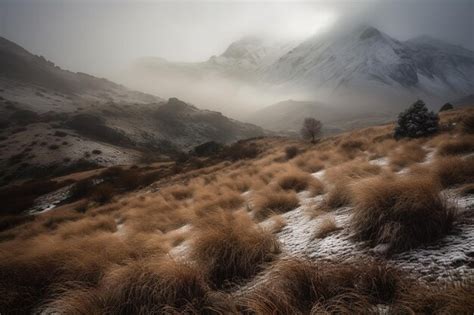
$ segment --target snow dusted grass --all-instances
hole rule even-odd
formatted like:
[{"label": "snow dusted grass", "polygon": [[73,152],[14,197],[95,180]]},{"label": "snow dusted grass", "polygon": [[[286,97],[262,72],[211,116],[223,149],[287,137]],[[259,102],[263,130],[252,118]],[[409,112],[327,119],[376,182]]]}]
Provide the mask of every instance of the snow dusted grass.
[{"label": "snow dusted grass", "polygon": [[357,239],[368,241],[374,245],[388,244],[391,251],[401,251],[434,241],[445,235],[452,227],[455,216],[455,211],[440,194],[440,187],[432,178],[419,176],[413,177],[387,177],[381,176],[367,179],[358,182],[354,185],[352,196],[355,206],[350,225]]},{"label": "snow dusted grass", "polygon": [[[364,129],[325,139],[315,145],[275,138],[251,140],[261,150],[257,158],[231,162],[225,161],[163,178],[158,177],[127,192],[123,191],[104,204],[86,200],[86,207],[62,206],[47,212],[12,222],[0,221],[0,313],[32,313],[36,312],[81,313],[205,313],[211,310],[228,314],[245,313],[269,314],[352,313],[384,312],[401,313],[472,313],[472,285],[468,278],[474,276],[470,263],[474,244],[472,182],[472,159],[464,153],[454,156],[440,156],[434,153],[442,142],[465,137],[455,129],[423,142],[391,140],[392,125]],[[444,201],[445,196],[460,213],[448,232],[450,216]],[[298,147],[298,155],[288,159],[285,150],[289,145]],[[392,166],[396,159],[404,173],[392,173]],[[437,181],[444,190],[440,192]]]}]

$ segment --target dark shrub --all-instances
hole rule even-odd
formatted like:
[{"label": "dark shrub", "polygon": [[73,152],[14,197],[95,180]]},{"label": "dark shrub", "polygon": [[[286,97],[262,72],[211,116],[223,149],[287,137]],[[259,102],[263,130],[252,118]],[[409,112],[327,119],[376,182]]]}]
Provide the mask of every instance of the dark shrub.
[{"label": "dark shrub", "polygon": [[59,188],[62,186],[53,181],[47,180],[45,181],[31,181],[18,185],[9,186],[2,189],[0,189],[0,200],[2,201],[1,214],[17,214],[33,206],[35,198]]},{"label": "dark shrub", "polygon": [[195,155],[200,156],[209,156],[214,155],[218,153],[222,150],[224,146],[221,144],[217,142],[213,141],[209,141],[209,142],[204,143],[195,147],[193,151]]},{"label": "dark shrub", "polygon": [[415,138],[428,136],[437,132],[439,119],[438,115],[427,109],[425,103],[419,99],[407,109],[399,114],[394,136],[398,139],[406,137],[411,138]]},{"label": "dark shrub", "polygon": [[85,197],[90,194],[93,189],[94,185],[94,184],[93,180],[89,179],[85,179],[80,181],[79,181],[73,185],[70,191],[70,199],[75,200],[81,199],[81,198]]},{"label": "dark shrub", "polygon": [[229,159],[235,161],[243,159],[251,159],[257,157],[259,151],[256,145],[252,143],[245,143],[240,141],[236,143],[235,143],[228,147],[223,151],[223,156],[225,159]]},{"label": "dark shrub", "polygon": [[102,154],[102,151],[97,149],[95,149],[91,152],[94,154],[98,155]]},{"label": "dark shrub", "polygon": [[444,104],[440,109],[439,112],[447,111],[448,110],[452,110],[454,108],[452,104],[448,102],[449,103]]},{"label": "dark shrub", "polygon": [[101,203],[105,203],[111,200],[115,193],[115,189],[114,188],[111,184],[107,183],[101,183],[95,187],[91,195],[91,199],[97,202]]},{"label": "dark shrub", "polygon": [[62,131],[55,131],[54,136],[59,137],[63,137],[67,136],[67,133]]},{"label": "dark shrub", "polygon": [[295,146],[288,146],[290,147],[286,147],[285,150],[286,158],[289,160],[293,158],[299,154],[299,149]]},{"label": "dark shrub", "polygon": [[16,111],[10,115],[10,120],[15,122],[18,123],[25,124],[33,122],[37,120],[39,116],[38,114],[32,111],[28,110],[18,110]]},{"label": "dark shrub", "polygon": [[58,145],[54,144],[52,146],[51,144],[48,148],[51,150],[56,150],[60,147]]}]

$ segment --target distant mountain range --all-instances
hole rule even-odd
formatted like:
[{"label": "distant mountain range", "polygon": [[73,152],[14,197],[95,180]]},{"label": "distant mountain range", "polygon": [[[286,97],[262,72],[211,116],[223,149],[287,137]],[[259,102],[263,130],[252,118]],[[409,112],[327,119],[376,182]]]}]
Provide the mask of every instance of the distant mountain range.
[{"label": "distant mountain range", "polygon": [[72,72],[61,69],[42,57],[36,56],[12,42],[0,37],[0,183],[24,176],[38,175],[42,176],[74,169],[89,165],[135,164],[145,155],[151,153],[156,157],[174,156],[182,151],[187,151],[204,142],[212,141],[230,143],[241,139],[264,135],[264,131],[259,127],[228,118],[218,112],[199,109],[175,98],[171,98],[167,101],[152,95],[130,90],[105,79],[101,79],[85,74]]},{"label": "distant mountain range", "polygon": [[201,63],[171,63],[162,59],[148,58],[142,59],[135,65],[137,69],[146,70],[151,78],[172,75],[193,80],[199,80],[211,76],[220,76],[249,82],[252,86],[257,85],[262,89],[277,94],[306,95],[302,99],[311,98],[316,101],[347,108],[351,105],[358,107],[365,106],[371,111],[375,104],[386,104],[388,110],[395,105],[400,104],[394,111],[398,110],[417,98],[422,98],[435,107],[444,102],[474,93],[474,52],[467,49],[425,36],[418,37],[407,41],[400,41],[371,26],[364,25],[350,29],[338,30],[309,38],[301,42],[273,42],[253,37],[247,37],[231,44],[224,53]]}]

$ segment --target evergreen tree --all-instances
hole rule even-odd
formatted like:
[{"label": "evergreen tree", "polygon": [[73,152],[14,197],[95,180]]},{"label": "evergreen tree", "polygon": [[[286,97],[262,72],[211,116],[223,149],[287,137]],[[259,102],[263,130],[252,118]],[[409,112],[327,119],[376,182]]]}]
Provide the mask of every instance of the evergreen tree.
[{"label": "evergreen tree", "polygon": [[396,139],[405,138],[403,137],[415,138],[427,136],[436,133],[438,130],[438,125],[439,119],[438,115],[433,112],[428,110],[425,104],[422,100],[418,100],[407,109],[399,114],[397,126],[396,126],[394,135]]},{"label": "evergreen tree", "polygon": [[450,110],[452,110],[454,108],[452,104],[448,102],[448,103],[445,104],[440,108],[439,112]]}]

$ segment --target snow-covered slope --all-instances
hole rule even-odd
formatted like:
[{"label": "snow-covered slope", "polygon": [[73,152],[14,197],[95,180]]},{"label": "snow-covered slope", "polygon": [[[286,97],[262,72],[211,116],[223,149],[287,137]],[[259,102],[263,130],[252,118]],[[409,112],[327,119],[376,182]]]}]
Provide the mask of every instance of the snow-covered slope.
[{"label": "snow-covered slope", "polygon": [[371,26],[362,26],[350,31],[341,31],[311,38],[307,40],[289,52],[268,68],[266,75],[267,79],[276,84],[294,86],[301,85],[317,89],[336,90],[340,91],[345,88],[364,91],[377,89],[387,89],[406,94],[434,96],[445,98],[467,94],[474,90],[474,82],[471,78],[474,74],[474,52],[463,48],[425,37],[420,37],[404,42],[399,41]]}]

